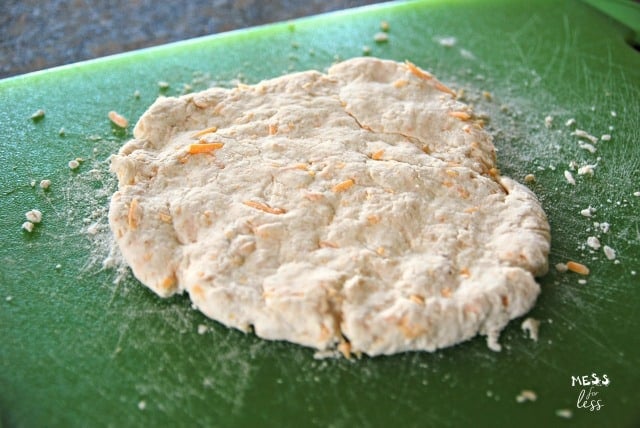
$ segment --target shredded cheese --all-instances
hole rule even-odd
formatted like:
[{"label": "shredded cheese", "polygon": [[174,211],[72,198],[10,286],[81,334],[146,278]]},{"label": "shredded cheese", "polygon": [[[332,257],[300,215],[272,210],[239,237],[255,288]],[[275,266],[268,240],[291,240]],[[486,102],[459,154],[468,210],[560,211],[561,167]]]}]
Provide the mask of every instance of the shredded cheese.
[{"label": "shredded cheese", "polygon": [[344,341],[339,344],[337,348],[338,350],[345,358],[350,359],[351,355],[351,346],[349,342],[348,341]]},{"label": "shredded cheese", "polygon": [[163,212],[159,212],[158,217],[159,215],[160,220],[166,223],[171,223],[172,221],[172,217],[170,214]]},{"label": "shredded cheese", "polygon": [[430,80],[432,79],[432,75],[421,69],[411,62],[407,60],[405,60],[405,64],[409,72],[422,79],[426,80]]},{"label": "shredded cheese", "polygon": [[424,305],[425,301],[424,302],[424,297],[421,296],[416,294],[413,294],[408,298],[415,303],[420,305]]},{"label": "shredded cheese", "polygon": [[199,143],[195,144],[191,144],[188,149],[188,154],[195,154],[210,153],[216,150],[220,149],[225,145],[222,143]]},{"label": "shredded cheese", "polygon": [[318,242],[318,246],[321,248],[339,248],[339,246],[337,244],[330,241],[325,241],[323,240]]},{"label": "shredded cheese", "polygon": [[570,261],[566,263],[566,265],[567,269],[572,272],[582,275],[589,275],[590,271],[588,267],[580,263],[572,261]]},{"label": "shredded cheese", "polygon": [[468,113],[463,111],[454,111],[447,114],[450,116],[459,119],[463,121],[468,121],[471,117],[472,116]]},{"label": "shredded cheese", "polygon": [[133,199],[130,204],[127,217],[128,225],[131,230],[135,230],[137,228],[138,224],[137,210],[139,205],[138,199]]},{"label": "shredded cheese", "polygon": [[409,84],[408,80],[404,79],[399,79],[395,81],[394,80],[393,85],[394,87],[399,89]]},{"label": "shredded cheese", "polygon": [[126,118],[115,111],[114,112],[113,110],[108,112],[108,117],[112,123],[121,128],[125,128],[127,127],[129,123],[127,119]]},{"label": "shredded cheese", "polygon": [[455,94],[457,93],[445,85],[437,81],[434,84],[435,89],[448,94],[455,98],[457,94]]},{"label": "shredded cheese", "polygon": [[349,179],[339,183],[332,187],[332,191],[337,193],[346,191],[347,190],[351,188],[355,183],[354,179]]},{"label": "shredded cheese", "polygon": [[274,208],[262,203],[255,201],[248,200],[243,202],[243,204],[252,208],[260,210],[267,213],[274,214],[278,215],[286,213],[286,210],[285,210],[281,208]]},{"label": "shredded cheese", "polygon": [[383,156],[384,152],[384,150],[379,150],[371,154],[371,159],[376,160],[381,160]]},{"label": "shredded cheese", "polygon": [[193,134],[192,138],[198,138],[203,136],[207,134],[214,133],[216,132],[218,128],[216,126],[212,126],[199,131],[194,134]]}]

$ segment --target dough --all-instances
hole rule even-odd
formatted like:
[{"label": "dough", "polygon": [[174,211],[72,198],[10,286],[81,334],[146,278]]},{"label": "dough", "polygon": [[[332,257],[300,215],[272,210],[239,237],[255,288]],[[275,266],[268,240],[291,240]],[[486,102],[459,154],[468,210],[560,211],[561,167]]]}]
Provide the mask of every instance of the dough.
[{"label": "dough", "polygon": [[537,198],[523,186],[497,172],[493,143],[468,106],[456,100],[454,92],[414,64],[359,57],[332,66],[326,75],[316,71],[296,73],[232,89],[215,88],[177,98],[159,98],[139,120],[131,140],[112,157],[111,168],[118,175],[119,189],[112,197],[109,218],[117,243],[136,277],[162,298],[187,291],[195,306],[210,318],[266,339],[285,340],[322,350],[336,349],[371,355],[444,348],[482,333],[492,348],[498,350],[497,335],[511,319],[525,314],[533,306],[540,289],[533,277],[546,273],[551,230]]}]

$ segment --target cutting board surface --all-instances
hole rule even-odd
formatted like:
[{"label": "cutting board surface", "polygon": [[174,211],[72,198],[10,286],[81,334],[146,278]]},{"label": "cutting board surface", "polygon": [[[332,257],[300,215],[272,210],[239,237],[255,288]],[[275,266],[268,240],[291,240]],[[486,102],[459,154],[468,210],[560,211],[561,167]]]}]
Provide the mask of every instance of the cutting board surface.
[{"label": "cutting board surface", "polygon": [[[625,43],[629,31],[587,6],[575,1],[516,2],[501,0],[478,2],[435,0],[388,4],[198,39],[0,81],[0,413],[3,426],[448,426],[632,426],[640,422],[640,340],[637,310],[640,305],[640,198],[632,194],[640,190],[640,55]],[[553,228],[551,266],[574,259],[590,267],[589,277],[552,270],[540,280],[543,292],[530,315],[542,321],[538,343],[526,338],[517,319],[501,334],[502,353],[491,352],[482,337],[436,353],[413,353],[377,358],[315,360],[312,350],[283,342],[268,342],[219,325],[193,310],[186,296],[160,300],[125,271],[125,279],[114,285],[118,271],[101,268],[109,250],[106,209],[115,184],[105,160],[132,136],[111,126],[106,113],[114,109],[135,122],[158,95],[174,95],[215,85],[234,86],[234,78],[250,83],[296,70],[325,70],[336,60],[362,55],[365,44],[374,56],[417,63],[454,88],[465,88],[465,97],[490,118],[487,127],[495,138],[502,173],[522,181],[525,174],[536,174],[530,188],[540,197]],[[594,389],[604,406],[598,411],[576,408],[581,388],[571,384],[572,376],[607,374],[611,385]],[[612,140],[595,142],[596,153],[580,148],[574,126],[597,136],[610,133]],[[571,186],[563,175],[572,162],[597,165],[593,176],[573,174],[577,183]],[[38,207],[45,217],[31,234],[20,230],[26,210]],[[588,236],[595,236],[618,252],[615,262],[586,246]],[[383,20],[389,22],[388,43],[375,43],[373,38]],[[536,391],[536,402],[516,403],[516,396],[523,390]],[[68,160],[83,158],[78,171],[68,169]],[[557,409],[571,409],[570,421],[556,415]],[[44,178],[53,181],[48,192],[36,185]],[[29,119],[38,108],[46,111],[41,120]],[[579,213],[589,206],[595,209],[590,219]],[[610,223],[607,234],[593,223]],[[544,125],[547,115],[554,117],[550,129]],[[160,90],[157,81],[167,81],[170,87]],[[564,126],[573,117],[577,124]],[[86,231],[93,224],[95,236]]]}]

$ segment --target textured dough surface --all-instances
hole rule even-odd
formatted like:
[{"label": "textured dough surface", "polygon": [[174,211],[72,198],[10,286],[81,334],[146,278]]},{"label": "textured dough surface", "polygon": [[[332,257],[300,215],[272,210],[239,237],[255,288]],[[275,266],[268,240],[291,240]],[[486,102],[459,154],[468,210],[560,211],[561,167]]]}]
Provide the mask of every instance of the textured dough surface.
[{"label": "textured dough surface", "polygon": [[473,118],[470,108],[456,100],[452,92],[429,74],[411,65],[372,58],[357,58],[334,65],[324,74],[314,71],[296,73],[232,89],[215,88],[177,98],[159,98],[138,121],[133,138],[112,157],[112,169],[119,178],[119,190],[112,196],[109,218],[117,243],[137,279],[162,297],[186,291],[197,308],[212,319],[267,339],[285,340],[322,350],[340,348],[373,355],[415,350],[433,351],[484,334],[493,349],[499,349],[495,338],[511,319],[525,314],[533,306],[540,289],[533,277],[546,273],[551,230],[537,198],[525,187],[497,173],[492,139]]}]

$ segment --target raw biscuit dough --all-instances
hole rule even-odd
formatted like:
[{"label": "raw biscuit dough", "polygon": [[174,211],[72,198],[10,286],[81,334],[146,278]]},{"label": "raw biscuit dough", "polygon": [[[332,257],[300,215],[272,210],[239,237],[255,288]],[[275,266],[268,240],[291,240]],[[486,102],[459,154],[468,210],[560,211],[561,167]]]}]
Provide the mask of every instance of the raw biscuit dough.
[{"label": "raw biscuit dough", "polygon": [[112,159],[112,169],[119,178],[119,189],[111,199],[109,223],[125,258],[138,279],[163,298],[186,290],[196,307],[210,318],[266,339],[285,340],[322,350],[336,349],[371,355],[443,348],[482,334],[492,348],[499,351],[498,334],[511,319],[523,315],[533,306],[540,289],[533,277],[546,273],[551,230],[538,200],[527,188],[497,173],[493,143],[467,105],[456,100],[454,92],[413,64],[358,57],[332,66],[326,74],[314,71],[296,73],[232,89],[215,88],[177,98],[159,98],[139,120],[131,140]]}]

